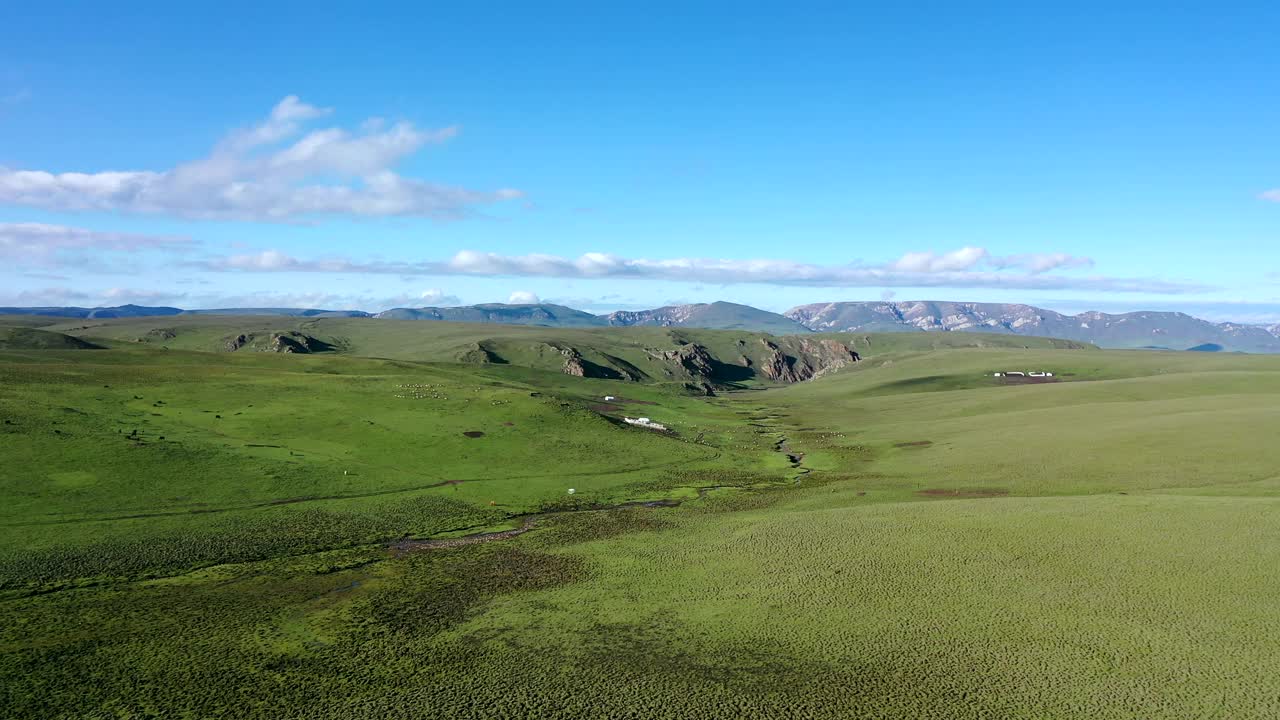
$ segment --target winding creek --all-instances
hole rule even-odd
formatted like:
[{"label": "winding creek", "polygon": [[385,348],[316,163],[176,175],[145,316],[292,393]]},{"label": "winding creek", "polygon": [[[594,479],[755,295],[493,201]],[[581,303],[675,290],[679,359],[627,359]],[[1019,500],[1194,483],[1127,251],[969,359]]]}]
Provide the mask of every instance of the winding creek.
[{"label": "winding creek", "polygon": [[[483,530],[472,533],[456,535],[460,530],[447,531],[428,538],[399,540],[388,545],[388,550],[395,555],[422,550],[445,549],[505,540],[522,535],[536,529],[543,520],[559,516],[584,513],[599,513],[638,508],[669,508],[678,507],[688,500],[705,498],[709,492],[728,489],[743,489],[736,486],[697,486],[695,498],[671,498],[637,501],[629,501],[611,505],[595,505],[582,508],[542,511],[510,515],[504,523],[517,526],[499,530]],[[774,443],[773,451],[785,456],[791,469],[797,472],[791,480],[797,484],[812,469],[803,467],[804,453],[791,450],[786,436],[782,436]]]}]

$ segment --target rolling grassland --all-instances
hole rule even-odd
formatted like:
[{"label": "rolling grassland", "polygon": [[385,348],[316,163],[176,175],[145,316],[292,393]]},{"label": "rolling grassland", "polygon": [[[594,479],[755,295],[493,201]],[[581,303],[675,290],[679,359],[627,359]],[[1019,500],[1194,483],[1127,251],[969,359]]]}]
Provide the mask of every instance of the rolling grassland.
[{"label": "rolling grassland", "polygon": [[[396,352],[390,324],[357,324],[319,336],[335,349],[310,355],[214,351],[230,329],[202,317],[160,342],[135,342],[152,328],[112,321],[97,329],[39,328],[110,348],[0,350],[0,705],[10,717],[515,718],[852,718],[1265,718],[1280,715],[1280,602],[1280,362],[1257,356],[1096,350],[974,337],[843,336],[863,360],[793,385],[749,378],[700,397],[655,376],[645,383],[570,376],[514,349],[556,333],[619,358],[663,337],[664,329],[501,331],[508,363],[460,362],[435,333],[464,333],[451,348],[495,337],[457,326],[408,337]],[[712,352],[731,353],[740,333],[701,337]],[[1054,372],[1052,381],[991,377],[1007,370]],[[673,430],[656,433],[621,420],[647,416]]]}]

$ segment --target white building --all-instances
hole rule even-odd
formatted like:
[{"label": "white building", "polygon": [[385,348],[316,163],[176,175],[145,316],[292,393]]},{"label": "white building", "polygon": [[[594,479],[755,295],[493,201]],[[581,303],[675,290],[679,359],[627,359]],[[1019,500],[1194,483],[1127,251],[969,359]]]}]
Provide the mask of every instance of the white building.
[{"label": "white building", "polygon": [[634,418],[625,417],[623,418],[626,423],[643,427],[650,429],[663,431],[667,430],[666,426],[661,424],[652,422],[649,418],[646,417]]}]

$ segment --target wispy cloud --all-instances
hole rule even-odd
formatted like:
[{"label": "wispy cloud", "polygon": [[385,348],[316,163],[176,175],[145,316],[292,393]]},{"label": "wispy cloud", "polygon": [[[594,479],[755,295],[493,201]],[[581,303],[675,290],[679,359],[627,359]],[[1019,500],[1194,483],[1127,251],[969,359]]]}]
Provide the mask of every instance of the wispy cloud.
[{"label": "wispy cloud", "polygon": [[103,252],[131,252],[143,250],[186,251],[193,247],[192,241],[185,237],[99,231],[83,228],[40,223],[0,223],[0,259],[17,267],[50,267],[70,265],[81,265],[89,261],[90,253]]},{"label": "wispy cloud", "polygon": [[312,106],[291,95],[276,105],[264,121],[232,133],[217,143],[207,156],[162,171],[146,170],[54,173],[42,170],[15,170],[0,168],[0,202],[69,212],[87,210],[169,215],[199,219],[228,219],[287,222],[319,216],[414,216],[453,220],[473,213],[475,206],[521,197],[520,190],[479,191],[443,185],[397,174],[392,168],[427,145],[442,143],[456,136],[458,128],[423,129],[406,122],[388,124],[374,117],[355,131],[335,127],[302,132],[305,124],[329,114],[329,109]]},{"label": "wispy cloud", "polygon": [[17,105],[25,102],[31,98],[31,91],[27,88],[23,88],[0,95],[0,107]]},{"label": "wispy cloud", "polygon": [[932,251],[920,252],[909,252],[888,266],[893,270],[917,273],[931,273],[961,271],[974,267],[990,255],[985,249],[976,247],[965,247],[958,250],[944,253],[937,253]]},{"label": "wispy cloud", "polygon": [[109,288],[98,290],[93,290],[70,287],[48,287],[44,288],[23,290],[15,293],[0,293],[0,301],[6,305],[43,307],[54,306],[80,306],[95,307],[128,304],[153,305],[165,305],[178,303],[187,297],[186,293],[128,288]]},{"label": "wispy cloud", "polygon": [[538,296],[534,293],[530,291],[513,291],[510,295],[507,301],[508,304],[538,304],[540,301]]},{"label": "wispy cloud", "polygon": [[1212,289],[1202,285],[1151,278],[1127,278],[1050,274],[1050,270],[1090,266],[1092,261],[1063,254],[995,257],[982,248],[965,248],[948,254],[912,253],[884,264],[818,265],[783,260],[686,258],[655,259],[629,258],[603,253],[587,253],[575,258],[543,254],[514,256],[463,250],[445,261],[358,261],[345,258],[300,259],[276,250],[208,259],[193,265],[209,271],[361,273],[369,274],[498,276],[596,279],[650,279],[721,284],[755,283],[782,286],[992,288],[1039,290],[1063,290],[1068,289],[1169,294],[1200,292]]},{"label": "wispy cloud", "polygon": [[435,288],[424,291],[416,297],[410,296],[405,296],[405,302],[397,304],[410,304],[410,300],[414,303],[429,306],[444,306],[457,305],[461,304],[461,300],[458,296],[448,293],[442,289]]},{"label": "wispy cloud", "polygon": [[1261,199],[1274,202],[1280,202],[1280,188],[1269,190],[1260,194]]},{"label": "wispy cloud", "polygon": [[339,310],[359,310],[372,312],[397,307],[433,305],[438,306],[460,305],[463,301],[457,296],[435,287],[424,291],[389,295],[370,290],[361,292],[339,293],[321,291],[228,293],[210,289],[190,292],[178,289],[149,289],[122,287],[91,288],[64,285],[11,291],[0,288],[0,306],[37,307],[73,306],[100,307],[128,304],[177,306],[186,309],[257,308],[313,308]]}]

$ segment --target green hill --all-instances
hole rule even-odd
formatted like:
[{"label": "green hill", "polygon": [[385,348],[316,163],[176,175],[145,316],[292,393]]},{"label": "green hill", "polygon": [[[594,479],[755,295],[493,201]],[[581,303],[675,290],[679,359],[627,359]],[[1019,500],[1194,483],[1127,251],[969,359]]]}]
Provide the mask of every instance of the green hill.
[{"label": "green hill", "polygon": [[[207,717],[786,717],[1091,718],[1275,717],[1280,685],[1265,669],[1280,663],[1271,628],[1280,627],[1280,528],[1279,362],[1263,355],[1098,350],[1073,342],[963,333],[772,335],[660,327],[565,329],[374,320],[186,317],[68,322],[63,329],[113,348],[94,353],[23,349],[0,352],[0,687],[13,717],[178,716]],[[737,352],[760,374],[709,397],[693,395],[658,370],[730,362]],[[818,358],[831,342],[862,357],[801,382],[770,381],[762,370],[765,357]],[[332,348],[285,356],[253,343],[294,332]],[[646,378],[629,383],[563,372],[574,352],[583,367],[637,368]],[[231,332],[256,338],[232,352],[220,345]],[[641,415],[667,431],[626,423]],[[647,351],[675,354],[644,366]]]},{"label": "green hill", "polygon": [[973,334],[860,335],[822,334],[774,336],[758,332],[649,327],[611,328],[546,328],[536,326],[422,322],[361,318],[298,318],[274,316],[237,317],[204,315],[104,321],[53,326],[97,343],[158,345],[171,349],[242,352],[281,349],[280,336],[302,340],[303,346],[357,356],[419,361],[511,365],[588,377],[650,383],[675,383],[699,392],[753,382],[795,382],[836,370],[855,361],[859,354],[949,347],[1087,348],[1079,343],[1047,339]]},{"label": "green hill", "polygon": [[99,346],[76,337],[31,327],[6,327],[0,326],[0,350],[58,350],[97,349]]}]

